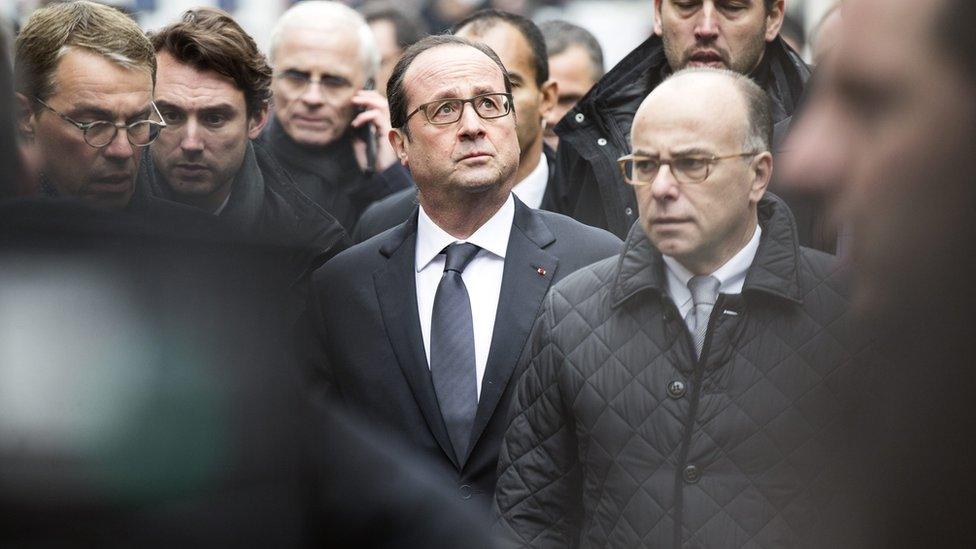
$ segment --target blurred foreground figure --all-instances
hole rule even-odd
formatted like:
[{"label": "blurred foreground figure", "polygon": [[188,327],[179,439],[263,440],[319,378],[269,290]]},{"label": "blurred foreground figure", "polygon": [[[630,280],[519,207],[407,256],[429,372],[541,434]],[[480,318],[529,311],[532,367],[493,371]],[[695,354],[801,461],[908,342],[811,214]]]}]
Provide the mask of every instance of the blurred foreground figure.
[{"label": "blurred foreground figure", "polygon": [[244,238],[293,249],[297,272],[310,272],[345,247],[345,233],[337,221],[301,192],[265,147],[253,142],[267,122],[271,91],[271,70],[254,42],[227,13],[205,8],[186,12],[180,21],[150,35],[158,59],[156,103],[168,127],[152,145],[140,171],[139,185],[144,192],[213,214]]},{"label": "blurred foreground figure", "polygon": [[620,255],[585,268],[553,287],[530,339],[512,409],[512,422],[501,446],[495,505],[499,533],[508,545],[522,547],[820,547],[813,539],[821,525],[820,511],[836,494],[830,473],[836,467],[842,443],[837,436],[855,399],[848,384],[857,373],[855,356],[865,348],[852,333],[842,277],[831,255],[798,246],[792,215],[780,199],[765,192],[772,173],[772,115],[767,94],[747,77],[731,71],[687,69],[664,81],[644,100],[635,117],[632,136],[634,152],[620,160],[625,179],[635,186],[642,213]]},{"label": "blurred foreground figure", "polygon": [[399,163],[386,137],[389,131],[389,109],[386,99],[373,89],[380,59],[372,33],[363,17],[342,3],[328,1],[306,1],[292,6],[279,19],[272,33],[269,57],[274,70],[272,85],[274,96],[274,115],[260,137],[302,191],[338,220],[347,231],[351,232],[362,211],[371,203],[397,190],[412,186],[409,176]]},{"label": "blurred foreground figure", "polygon": [[16,40],[15,67],[19,128],[28,146],[33,148],[41,169],[39,194],[50,197],[79,198],[99,207],[119,210],[131,207],[142,148],[155,141],[164,125],[153,101],[156,61],[151,44],[136,23],[114,8],[86,1],[56,4],[35,11],[27,21]]},{"label": "blurred foreground figure", "polygon": [[558,137],[554,129],[563,116],[581,100],[604,74],[604,65],[602,49],[594,36],[582,27],[563,21],[547,21],[539,26],[545,40],[549,61],[549,76],[557,84],[557,102],[555,107],[550,110],[545,120],[545,141],[551,148],[556,149],[558,145]]},{"label": "blurred foreground figure", "polygon": [[513,194],[519,154],[511,82],[499,57],[485,45],[450,35],[425,38],[410,48],[395,68],[389,86],[393,127],[390,138],[402,162],[410,168],[419,188],[419,204],[405,222],[340,254],[314,274],[314,301],[310,306],[316,347],[311,359],[329,393],[423,455],[436,471],[441,482],[456,492],[459,504],[487,515],[495,480],[498,447],[505,429],[516,363],[550,284],[581,267],[614,254],[621,244],[613,235],[553,213],[530,209]]},{"label": "blurred foreground figure", "polygon": [[971,316],[976,303],[973,243],[976,239],[976,155],[976,34],[976,4],[968,0],[853,0],[844,2],[841,36],[807,111],[794,128],[787,165],[792,182],[831,194],[842,222],[851,225],[854,239],[850,257],[856,278],[856,302],[866,324],[880,328],[891,363],[877,375],[874,391],[881,399],[877,422],[867,421],[858,435],[865,442],[852,475],[868,485],[857,493],[865,498],[859,510],[873,516],[865,519],[860,544],[875,547],[972,547],[976,542],[974,495],[976,491],[973,396],[976,392],[972,347],[976,334]]}]

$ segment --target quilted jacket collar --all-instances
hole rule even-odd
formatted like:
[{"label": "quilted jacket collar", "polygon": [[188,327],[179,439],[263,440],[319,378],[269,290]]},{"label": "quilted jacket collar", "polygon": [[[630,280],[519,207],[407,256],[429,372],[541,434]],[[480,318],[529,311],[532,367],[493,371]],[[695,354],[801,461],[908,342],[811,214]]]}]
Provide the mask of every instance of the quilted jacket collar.
[{"label": "quilted jacket collar", "polygon": [[[756,257],[746,276],[742,294],[757,292],[798,303],[802,302],[798,280],[799,260],[800,254],[795,222],[789,209],[780,198],[767,192],[758,205],[758,218],[763,231]],[[612,305],[616,308],[635,295],[649,289],[659,295],[666,293],[667,284],[665,266],[662,255],[652,244],[640,224],[636,222],[631,228],[626,240],[624,251],[619,257],[611,293]]]}]

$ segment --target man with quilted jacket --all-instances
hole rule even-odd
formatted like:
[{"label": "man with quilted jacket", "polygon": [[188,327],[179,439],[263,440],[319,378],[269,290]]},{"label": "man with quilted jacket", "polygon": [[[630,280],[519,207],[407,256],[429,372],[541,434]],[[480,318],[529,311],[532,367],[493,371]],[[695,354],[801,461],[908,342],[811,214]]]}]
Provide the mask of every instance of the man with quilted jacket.
[{"label": "man with quilted jacket", "polygon": [[552,288],[528,343],[499,460],[499,476],[495,497],[496,531],[508,547],[794,547],[813,542],[837,482],[831,480],[844,450],[843,422],[857,402],[858,360],[868,349],[857,334],[837,264],[832,256],[799,246],[793,215],[780,199],[766,192],[774,164],[769,150],[773,123],[768,97],[753,81],[734,71],[698,68],[682,70],[657,87],[638,108],[632,133],[633,153],[619,160],[625,180],[635,187],[641,211],[620,255],[582,269]]}]

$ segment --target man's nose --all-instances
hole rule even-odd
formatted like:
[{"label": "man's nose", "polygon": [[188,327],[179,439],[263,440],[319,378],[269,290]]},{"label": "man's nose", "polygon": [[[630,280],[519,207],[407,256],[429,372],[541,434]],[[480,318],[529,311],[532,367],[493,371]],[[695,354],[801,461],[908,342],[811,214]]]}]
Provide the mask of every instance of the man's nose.
[{"label": "man's nose", "polygon": [[134,155],[133,146],[128,140],[127,129],[120,127],[112,140],[103,149],[104,156],[114,159],[121,160],[126,160]]},{"label": "man's nose", "polygon": [[485,121],[477,113],[472,105],[468,104],[464,104],[460,119],[458,122],[458,134],[467,137],[479,137],[485,135]]},{"label": "man's nose", "polygon": [[703,41],[707,41],[715,38],[718,34],[718,18],[719,16],[713,3],[707,2],[702,5],[702,7],[697,17],[694,31],[696,39]]},{"label": "man's nose", "polygon": [[314,106],[322,105],[325,101],[325,97],[323,93],[322,87],[318,81],[309,81],[300,97],[301,101],[309,105]]},{"label": "man's nose", "polygon": [[185,152],[198,152],[203,150],[204,146],[199,123],[194,118],[190,118],[183,127],[183,134],[180,143],[181,149]]},{"label": "man's nose", "polygon": [[651,183],[651,192],[653,197],[658,200],[672,199],[678,197],[680,185],[673,175],[670,164],[664,164],[659,169]]}]

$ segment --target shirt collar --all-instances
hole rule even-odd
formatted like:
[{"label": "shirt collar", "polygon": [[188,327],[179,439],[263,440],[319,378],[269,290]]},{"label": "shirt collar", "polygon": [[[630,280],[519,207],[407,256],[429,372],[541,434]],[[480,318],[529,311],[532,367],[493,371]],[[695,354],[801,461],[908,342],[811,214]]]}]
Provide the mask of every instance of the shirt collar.
[{"label": "shirt collar", "polygon": [[456,242],[469,242],[503,259],[505,257],[512,225],[514,220],[515,206],[513,197],[510,193],[507,199],[501,208],[466,240],[459,240],[440,228],[426,213],[422,205],[419,208],[417,230],[417,241],[415,259],[415,266],[418,273],[422,270],[447,246]]},{"label": "shirt collar", "polygon": [[524,179],[516,184],[512,192],[524,203],[531,208],[537,209],[541,206],[545,193],[549,175],[549,169],[548,162],[544,154],[540,154],[541,158],[534,170],[527,175]]},{"label": "shirt collar", "polygon": [[[753,236],[745,246],[724,264],[711,274],[720,281],[720,293],[731,294],[737,294],[741,293],[748,270],[755,258],[758,249],[762,231],[757,222]],[[679,304],[685,301],[685,294],[690,299],[690,292],[687,287],[687,283],[694,274],[672,257],[664,255],[662,257],[667,267],[669,290],[675,302]]]}]

